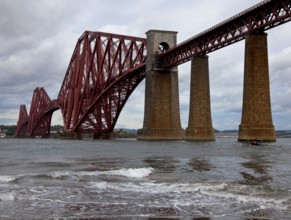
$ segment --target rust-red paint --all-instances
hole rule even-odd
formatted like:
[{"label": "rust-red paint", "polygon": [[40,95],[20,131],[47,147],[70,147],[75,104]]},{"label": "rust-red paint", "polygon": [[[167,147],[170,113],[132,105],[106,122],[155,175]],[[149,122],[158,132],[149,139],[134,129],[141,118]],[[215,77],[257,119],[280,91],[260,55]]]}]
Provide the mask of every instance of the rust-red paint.
[{"label": "rust-red paint", "polygon": [[[49,135],[51,118],[53,111],[60,108],[63,116],[64,126],[66,132],[92,132],[96,134],[107,133],[112,132],[122,109],[130,95],[145,76],[146,46],[146,39],[121,35],[107,33],[86,31],[78,40],[66,73],[57,99],[52,101],[43,88],[36,88],[33,95],[29,117],[28,116],[25,106],[21,104],[17,127],[16,136],[23,136],[26,134],[30,136],[36,135],[45,136]],[[247,34],[255,32],[262,32],[287,22],[291,21],[291,5],[290,0],[266,0],[201,33],[185,41],[163,53],[158,56],[160,67],[169,68],[189,61],[194,54],[206,54],[224,47],[244,39]]]}]

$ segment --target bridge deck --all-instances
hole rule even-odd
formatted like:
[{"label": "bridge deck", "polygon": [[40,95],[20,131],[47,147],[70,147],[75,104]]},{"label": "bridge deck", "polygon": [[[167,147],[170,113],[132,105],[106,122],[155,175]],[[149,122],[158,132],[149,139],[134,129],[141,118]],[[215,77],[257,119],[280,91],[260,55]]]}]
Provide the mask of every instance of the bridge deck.
[{"label": "bridge deck", "polygon": [[258,4],[245,10],[242,12],[210,28],[181,43],[175,47],[160,55],[158,63],[164,68],[169,68],[189,61],[194,54],[206,54],[244,39],[245,35],[252,32],[262,32],[287,22],[291,20],[291,0],[265,0]]}]

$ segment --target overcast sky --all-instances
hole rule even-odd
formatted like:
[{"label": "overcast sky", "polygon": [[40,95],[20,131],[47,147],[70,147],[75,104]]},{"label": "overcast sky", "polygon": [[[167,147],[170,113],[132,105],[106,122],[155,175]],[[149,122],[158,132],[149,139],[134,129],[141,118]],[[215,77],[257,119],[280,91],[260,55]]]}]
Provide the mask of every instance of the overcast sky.
[{"label": "overcast sky", "polygon": [[[178,31],[178,43],[260,2],[260,0],[202,0],[150,0],[55,0],[0,0],[0,124],[17,124],[20,104],[26,104],[28,112],[29,111],[33,90],[37,87],[44,87],[52,99],[56,99],[77,40],[85,30],[108,32],[143,37],[149,29],[156,29]],[[243,78],[244,41],[235,44],[209,54],[210,82],[212,117],[214,128],[221,130],[232,129],[238,129],[241,119]],[[291,34],[291,22],[267,32],[268,36],[271,97],[273,120],[276,129],[291,129]],[[117,127],[132,128],[141,128],[143,124],[144,100],[144,81],[139,86],[132,95],[125,106],[117,123]],[[180,113],[183,128],[187,127],[188,120],[190,67],[189,62],[179,66]],[[57,111],[53,117],[53,124],[62,124],[61,112]]]}]

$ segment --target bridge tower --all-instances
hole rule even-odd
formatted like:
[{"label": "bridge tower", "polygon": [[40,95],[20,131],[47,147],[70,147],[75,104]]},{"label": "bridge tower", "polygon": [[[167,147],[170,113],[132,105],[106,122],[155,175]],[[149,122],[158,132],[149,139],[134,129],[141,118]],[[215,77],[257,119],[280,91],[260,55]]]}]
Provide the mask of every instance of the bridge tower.
[{"label": "bridge tower", "polygon": [[270,96],[269,73],[268,62],[267,33],[254,33],[246,36],[245,47],[244,81],[243,94],[243,105],[241,123],[239,127],[238,141],[245,141],[257,139],[264,141],[275,141],[275,131],[272,119]]},{"label": "bridge tower", "polygon": [[147,48],[146,71],[145,105],[143,128],[138,131],[138,140],[179,140],[184,139],[184,131],[181,126],[179,105],[178,74],[178,70],[177,66],[168,69],[160,68],[157,58],[157,55],[166,51],[176,46],[176,38],[177,32],[156,30],[149,30],[147,33]]}]

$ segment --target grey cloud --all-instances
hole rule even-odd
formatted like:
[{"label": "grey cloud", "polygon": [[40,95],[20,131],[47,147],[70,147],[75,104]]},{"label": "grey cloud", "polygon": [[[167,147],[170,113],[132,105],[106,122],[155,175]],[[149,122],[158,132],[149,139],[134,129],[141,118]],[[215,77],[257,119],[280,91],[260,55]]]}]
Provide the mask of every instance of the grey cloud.
[{"label": "grey cloud", "polygon": [[[122,1],[82,0],[37,0],[5,0],[0,2],[0,59],[0,124],[7,123],[16,123],[20,104],[27,104],[28,110],[30,104],[33,91],[37,86],[45,87],[51,99],[56,98],[76,43],[77,39],[85,30],[102,31],[145,37],[145,32],[150,29],[161,29],[178,31],[178,43],[222,21],[248,7],[260,2],[260,0],[244,0],[227,2],[211,0],[200,1],[182,0],[178,2],[165,0],[151,1],[140,1],[128,0]],[[242,95],[243,60],[244,44],[242,42],[209,54],[211,98],[213,121],[220,129],[237,128],[240,118]],[[280,113],[279,121],[286,114],[286,120],[291,121],[289,112],[290,106],[286,100],[287,95],[291,96],[290,86],[290,56],[289,29],[290,23],[269,31],[270,72],[272,99],[274,114]],[[144,84],[141,84],[128,101],[118,123],[131,127],[140,128],[142,124],[144,107]],[[189,64],[179,66],[179,81],[181,117],[184,128],[187,124],[188,116],[190,72]]]}]

